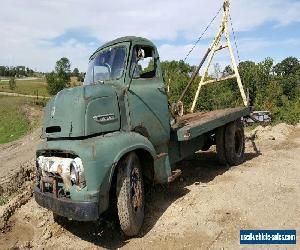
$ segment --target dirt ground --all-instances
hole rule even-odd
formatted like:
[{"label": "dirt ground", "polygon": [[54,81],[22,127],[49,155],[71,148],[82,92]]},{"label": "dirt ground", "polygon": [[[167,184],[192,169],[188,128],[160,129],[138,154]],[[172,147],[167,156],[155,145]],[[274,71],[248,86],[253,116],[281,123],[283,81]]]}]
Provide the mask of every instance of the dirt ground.
[{"label": "dirt ground", "polygon": [[[17,248],[82,248],[93,249],[97,248],[152,249],[233,249],[242,248],[239,244],[239,229],[296,229],[299,243],[300,222],[300,124],[294,127],[282,124],[273,127],[259,127],[247,134],[246,161],[240,166],[223,168],[217,163],[214,149],[199,153],[179,165],[183,172],[182,176],[173,183],[166,186],[155,186],[147,195],[147,201],[144,225],[139,236],[131,239],[125,237],[121,232],[115,218],[108,215],[105,220],[95,223],[82,223],[71,221],[57,223],[53,221],[52,213],[38,206],[30,196],[11,212],[11,216],[0,234],[0,249]],[[18,179],[27,178],[25,185],[30,191],[30,182],[34,167],[34,152],[39,139],[39,130],[18,141],[0,147],[0,173],[2,193],[16,191],[22,183]],[[14,179],[19,168],[29,172]],[[0,212],[11,205],[12,201],[0,208]],[[3,185],[3,179],[11,183]],[[252,245],[242,249],[253,249]],[[14,200],[21,200],[16,196]],[[263,246],[255,246],[256,249]]]}]

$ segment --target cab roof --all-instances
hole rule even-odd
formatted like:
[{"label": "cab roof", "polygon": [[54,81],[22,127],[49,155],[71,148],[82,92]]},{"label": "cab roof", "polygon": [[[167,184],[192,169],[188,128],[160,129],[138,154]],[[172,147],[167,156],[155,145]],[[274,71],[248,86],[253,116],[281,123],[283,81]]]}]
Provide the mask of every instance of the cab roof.
[{"label": "cab roof", "polygon": [[107,47],[120,43],[125,42],[136,42],[147,43],[154,47],[155,45],[148,39],[142,37],[130,36],[124,36],[126,37],[121,37],[108,42],[104,44],[95,51],[90,57],[90,59],[99,51],[104,48]]}]

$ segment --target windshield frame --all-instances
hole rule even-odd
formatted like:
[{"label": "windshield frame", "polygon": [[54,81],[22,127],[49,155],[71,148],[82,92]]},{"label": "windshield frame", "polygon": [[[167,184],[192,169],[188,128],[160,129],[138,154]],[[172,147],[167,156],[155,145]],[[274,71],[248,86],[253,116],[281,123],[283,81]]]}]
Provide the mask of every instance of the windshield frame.
[{"label": "windshield frame", "polygon": [[123,64],[124,66],[122,72],[118,78],[110,79],[97,82],[94,81],[89,83],[86,83],[84,78],[83,86],[84,85],[86,86],[107,83],[111,83],[111,82],[115,83],[116,82],[120,82],[120,80],[125,78],[125,73],[127,69],[128,59],[129,48],[129,44],[127,43],[116,43],[118,44],[111,45],[100,49],[93,54],[89,61],[86,74],[87,74],[90,64],[93,60],[101,54],[106,52],[112,49],[121,48],[125,49],[124,61]]}]

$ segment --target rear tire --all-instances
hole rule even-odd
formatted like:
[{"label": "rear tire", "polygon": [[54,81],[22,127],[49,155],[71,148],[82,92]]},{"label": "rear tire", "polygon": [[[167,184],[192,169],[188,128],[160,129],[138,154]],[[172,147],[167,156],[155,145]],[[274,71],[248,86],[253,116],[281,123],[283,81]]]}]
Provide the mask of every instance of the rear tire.
[{"label": "rear tire", "polygon": [[139,159],[136,154],[137,153],[132,152],[125,157],[119,164],[118,168],[117,181],[117,187],[116,191],[117,195],[117,203],[118,215],[120,223],[121,228],[125,235],[130,236],[134,236],[138,234],[140,230],[143,223],[144,215],[144,205],[145,201],[143,181],[141,169]]},{"label": "rear tire", "polygon": [[237,120],[228,124],[227,124],[225,132],[225,149],[226,159],[229,165],[233,165],[232,166],[241,164],[244,160],[245,144],[245,140],[243,124],[241,120]]},{"label": "rear tire", "polygon": [[56,221],[56,223],[61,225],[64,224],[65,224],[69,221],[68,218],[61,216],[55,213],[53,213],[53,219],[55,223]]},{"label": "rear tire", "polygon": [[216,147],[217,155],[219,163],[223,165],[227,164],[226,156],[225,151],[225,126],[221,126],[223,127],[219,127],[216,132]]}]

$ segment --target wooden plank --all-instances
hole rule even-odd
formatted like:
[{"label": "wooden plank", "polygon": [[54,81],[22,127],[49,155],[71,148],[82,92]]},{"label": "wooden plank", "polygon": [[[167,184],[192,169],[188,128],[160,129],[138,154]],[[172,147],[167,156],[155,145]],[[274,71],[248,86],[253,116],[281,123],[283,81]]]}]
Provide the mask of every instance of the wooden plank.
[{"label": "wooden plank", "polygon": [[244,107],[242,108],[235,108],[229,109],[219,110],[208,112],[191,114],[181,118],[178,122],[177,127],[174,128],[177,132],[178,141],[185,141],[190,140],[199,136],[205,133],[213,130],[237,119],[250,114],[250,107]]}]

